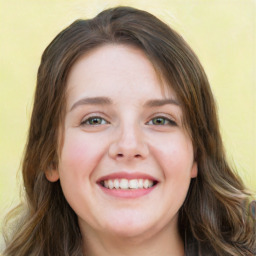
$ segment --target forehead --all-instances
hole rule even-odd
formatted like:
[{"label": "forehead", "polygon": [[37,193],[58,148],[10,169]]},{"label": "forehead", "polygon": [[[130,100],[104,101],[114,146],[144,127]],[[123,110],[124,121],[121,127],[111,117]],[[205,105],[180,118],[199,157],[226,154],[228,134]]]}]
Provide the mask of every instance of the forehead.
[{"label": "forehead", "polygon": [[126,99],[139,97],[150,98],[176,98],[175,94],[169,85],[161,78],[148,58],[142,50],[130,45],[109,44],[94,49],[82,56],[72,67],[67,80],[67,105],[71,105],[73,101],[83,97],[94,97],[100,95],[110,97],[114,97],[119,95],[125,96]]}]

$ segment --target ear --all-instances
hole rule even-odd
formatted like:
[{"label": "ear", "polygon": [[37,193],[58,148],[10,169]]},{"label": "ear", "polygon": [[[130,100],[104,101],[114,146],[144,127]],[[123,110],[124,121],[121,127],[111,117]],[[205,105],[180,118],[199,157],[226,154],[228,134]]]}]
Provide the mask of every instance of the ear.
[{"label": "ear", "polygon": [[197,177],[198,172],[198,168],[197,163],[198,162],[194,161],[191,169],[191,176],[190,174],[191,178],[193,178]]},{"label": "ear", "polygon": [[53,182],[55,182],[59,180],[59,174],[58,169],[51,166],[50,168],[45,171],[45,175],[48,181]]}]

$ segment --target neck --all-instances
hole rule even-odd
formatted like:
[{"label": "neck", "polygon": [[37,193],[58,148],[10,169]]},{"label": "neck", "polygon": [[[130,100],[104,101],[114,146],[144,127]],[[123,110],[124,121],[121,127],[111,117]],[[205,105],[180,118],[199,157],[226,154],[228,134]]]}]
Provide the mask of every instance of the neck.
[{"label": "neck", "polygon": [[[120,256],[118,255],[129,256],[140,255],[147,256],[152,255],[165,256],[167,255],[184,256],[184,245],[182,240],[179,234],[177,228],[175,233],[172,228],[166,228],[162,230],[155,234],[150,236],[148,235],[136,237],[131,237],[116,235],[116,236],[104,233],[93,232],[91,229],[88,236],[83,232],[83,248],[84,256]],[[87,229],[88,232],[88,226]]]}]

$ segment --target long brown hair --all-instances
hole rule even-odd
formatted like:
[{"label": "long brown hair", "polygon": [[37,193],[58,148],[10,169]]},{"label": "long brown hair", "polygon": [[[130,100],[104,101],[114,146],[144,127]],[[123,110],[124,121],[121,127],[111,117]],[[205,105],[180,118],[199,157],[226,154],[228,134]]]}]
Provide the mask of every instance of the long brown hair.
[{"label": "long brown hair", "polygon": [[198,255],[255,255],[255,220],[249,213],[250,194],[236,174],[232,171],[227,163],[220,134],[214,99],[205,73],[197,57],[181,36],[164,23],[149,13],[129,7],[118,7],[103,11],[93,19],[76,21],[57,35],[43,53],[38,73],[34,104],[22,170],[26,197],[26,201],[22,205],[25,211],[15,223],[16,227],[7,243],[4,255],[8,256],[21,255],[75,256],[82,255],[81,236],[76,215],[65,200],[59,181],[54,183],[49,182],[45,177],[45,171],[52,166],[58,166],[58,156],[61,145],[59,139],[59,131],[62,126],[65,112],[66,82],[70,69],[79,57],[96,47],[106,44],[130,44],[142,49],[151,61],[159,75],[172,87],[181,103],[184,117],[184,123],[191,137],[194,147],[195,156],[198,166],[198,178],[192,179],[187,197],[180,211],[179,218],[179,228],[187,249],[192,245],[199,249]]}]

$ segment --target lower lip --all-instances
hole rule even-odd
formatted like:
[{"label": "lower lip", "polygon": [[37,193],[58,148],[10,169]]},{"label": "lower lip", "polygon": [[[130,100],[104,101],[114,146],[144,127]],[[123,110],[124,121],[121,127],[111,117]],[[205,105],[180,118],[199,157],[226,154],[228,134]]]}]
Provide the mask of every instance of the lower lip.
[{"label": "lower lip", "polygon": [[114,197],[125,198],[138,198],[146,195],[153,191],[155,189],[156,185],[147,189],[109,189],[104,187],[100,185],[99,185],[103,192]]}]

